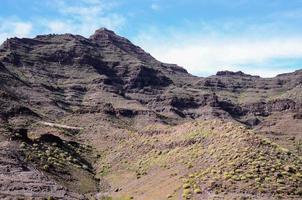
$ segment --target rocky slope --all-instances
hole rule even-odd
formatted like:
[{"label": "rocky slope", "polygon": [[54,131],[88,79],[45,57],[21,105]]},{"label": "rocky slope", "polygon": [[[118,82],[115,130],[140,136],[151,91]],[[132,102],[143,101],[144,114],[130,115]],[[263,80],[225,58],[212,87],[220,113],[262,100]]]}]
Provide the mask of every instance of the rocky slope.
[{"label": "rocky slope", "polygon": [[[302,113],[302,71],[279,75],[273,78],[263,78],[238,72],[222,71],[213,76],[203,78],[194,76],[178,65],[162,63],[128,40],[107,29],[101,28],[88,38],[77,35],[66,34],[60,35],[42,35],[31,39],[25,38],[10,38],[0,46],[0,93],[1,151],[3,155],[0,161],[0,197],[9,199],[23,197],[67,199],[125,199],[129,198],[142,199],[186,199],[237,198],[270,199],[280,198],[301,199]],[[11,172],[18,175],[13,178]]]}]

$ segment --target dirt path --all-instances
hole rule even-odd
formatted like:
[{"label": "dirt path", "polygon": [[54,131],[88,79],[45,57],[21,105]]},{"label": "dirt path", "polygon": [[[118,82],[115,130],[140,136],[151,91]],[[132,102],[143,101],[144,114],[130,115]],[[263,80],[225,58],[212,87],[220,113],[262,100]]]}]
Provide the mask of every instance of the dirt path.
[{"label": "dirt path", "polygon": [[67,129],[72,130],[83,130],[83,128],[81,127],[76,127],[64,125],[60,124],[47,122],[43,121],[40,121],[39,124],[41,124],[52,127],[59,128]]}]

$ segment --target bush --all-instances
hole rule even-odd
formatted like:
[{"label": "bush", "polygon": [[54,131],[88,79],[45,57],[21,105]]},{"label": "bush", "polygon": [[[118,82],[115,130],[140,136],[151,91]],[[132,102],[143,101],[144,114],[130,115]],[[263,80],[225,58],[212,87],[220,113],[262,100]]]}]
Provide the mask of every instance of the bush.
[{"label": "bush", "polygon": [[183,192],[182,197],[185,198],[189,198],[191,193],[190,190],[191,189],[184,189]]},{"label": "bush", "polygon": [[203,193],[202,192],[200,189],[196,188],[194,191],[194,193],[199,194]]}]

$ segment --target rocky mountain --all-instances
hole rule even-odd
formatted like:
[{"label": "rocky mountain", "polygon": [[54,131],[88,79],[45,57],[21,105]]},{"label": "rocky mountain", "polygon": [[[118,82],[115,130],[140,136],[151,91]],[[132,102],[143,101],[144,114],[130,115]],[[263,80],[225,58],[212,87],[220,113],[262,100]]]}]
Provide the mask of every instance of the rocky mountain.
[{"label": "rocky mountain", "polygon": [[302,70],[269,78],[249,75],[242,72],[219,71],[216,75],[204,78],[191,75],[182,67],[172,64],[162,63],[128,40],[102,27],[88,38],[71,34],[55,35],[41,35],[34,38],[12,38],[5,41],[0,48],[0,154],[0,198],[5,199],[30,198],[67,199],[277,199],[302,199],[302,122]]}]

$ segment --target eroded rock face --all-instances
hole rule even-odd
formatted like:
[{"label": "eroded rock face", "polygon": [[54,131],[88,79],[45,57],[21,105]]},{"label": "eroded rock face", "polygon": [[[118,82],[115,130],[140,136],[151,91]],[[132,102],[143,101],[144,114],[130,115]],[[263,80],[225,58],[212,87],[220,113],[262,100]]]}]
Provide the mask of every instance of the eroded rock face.
[{"label": "eroded rock face", "polygon": [[[138,105],[146,105],[150,108],[164,113],[166,112],[175,111],[183,117],[193,115],[198,116],[201,109],[206,106],[218,108],[229,113],[233,116],[241,116],[251,112],[266,117],[270,112],[289,110],[297,110],[296,100],[288,99],[275,100],[275,102],[261,101],[239,103],[233,100],[230,93],[242,93],[249,90],[251,94],[257,94],[258,89],[272,90],[294,88],[301,80],[301,73],[298,71],[292,74],[282,75],[272,79],[263,79],[258,76],[249,75],[242,72],[220,71],[214,76],[203,79],[190,75],[182,68],[176,65],[161,63],[137,46],[133,45],[130,41],[117,35],[112,31],[103,28],[98,30],[88,38],[71,34],[38,36],[32,39],[26,39],[12,38],[3,43],[0,49],[0,66],[2,77],[3,94],[15,95],[20,99],[24,100],[24,104],[14,106],[12,110],[5,112],[7,116],[13,117],[17,114],[37,116],[44,114],[49,115],[55,118],[75,110],[79,113],[84,113],[90,110],[105,110],[100,106],[109,103],[106,99],[109,93],[116,94],[120,102],[132,100],[136,101]],[[34,113],[37,109],[44,113]],[[2,98],[9,100],[8,96]]]},{"label": "eroded rock face", "polygon": [[125,86],[125,88],[129,89],[133,89],[138,88],[136,89],[141,89],[145,87],[166,87],[173,83],[172,82],[169,78],[165,76],[159,71],[154,70],[154,69],[143,66],[138,66],[136,70],[131,72],[130,75],[128,83]]},{"label": "eroded rock face", "polygon": [[216,76],[241,76],[250,77],[261,78],[258,76],[254,76],[247,74],[246,74],[241,71],[234,72],[230,71],[218,71],[216,74]]},{"label": "eroded rock face", "polygon": [[[152,124],[161,125],[178,125],[191,120],[200,119],[222,119],[228,121],[234,121],[250,127],[263,129],[277,125],[287,131],[283,121],[287,113],[291,113],[290,118],[296,122],[301,119],[302,100],[301,95],[302,74],[301,70],[271,78],[263,78],[246,74],[242,72],[219,71],[216,75],[204,78],[192,76],[182,67],[172,64],[162,63],[128,40],[107,29],[101,28],[88,38],[77,35],[67,34],[57,35],[53,34],[38,36],[32,39],[24,38],[13,38],[6,41],[0,46],[0,126],[12,127],[16,130],[26,130],[35,127],[35,122],[44,121],[52,122],[69,120],[80,126],[87,127],[93,132],[91,138],[85,138],[85,132],[79,131],[79,138],[85,141],[94,137],[93,134],[108,134],[105,139],[110,138],[109,124],[129,131]],[[83,198],[69,192],[66,187],[53,179],[45,176],[41,171],[34,169],[27,163],[21,163],[16,160],[18,153],[0,149],[2,157],[0,161],[0,167],[4,175],[0,193],[8,195],[20,195],[26,191],[33,195],[40,196],[51,195],[62,199]],[[41,133],[36,145],[55,149],[50,143],[62,144],[62,148],[58,150],[64,155],[65,141],[62,137],[77,138],[74,134],[65,132],[64,136],[54,135],[50,132],[43,132],[46,128]],[[92,174],[91,164],[75,159],[74,163],[77,167],[89,169]],[[19,177],[17,181],[9,182],[14,173],[6,171],[7,165]],[[181,146],[188,146],[201,141],[193,140],[186,143],[181,143]],[[29,140],[28,145],[35,151],[42,151],[31,145],[35,141]],[[109,143],[125,136],[114,136]],[[31,183],[27,186],[21,186],[26,183],[22,179]],[[92,127],[97,127],[101,130],[93,130]],[[292,132],[298,132],[293,127]],[[30,139],[20,137],[25,141]],[[37,158],[36,163],[42,161]],[[73,156],[78,155],[76,151]]]},{"label": "eroded rock face", "polygon": [[255,103],[244,106],[244,109],[248,112],[254,113],[261,116],[266,116],[273,112],[292,111],[298,111],[301,109],[301,105],[297,104],[295,101],[288,99],[282,99],[278,100],[274,100],[272,101]]},{"label": "eroded rock face", "polygon": [[101,28],[97,30],[96,30],[94,34],[89,37],[89,39],[101,45],[104,45],[104,43],[112,45],[114,45],[119,48],[119,50],[124,52],[125,53],[144,61],[150,61],[154,60],[154,58],[139,47],[134,45],[127,39],[117,35],[112,31],[105,28]]},{"label": "eroded rock face", "polygon": [[59,184],[52,180],[43,173],[32,166],[21,160],[22,156],[15,150],[17,148],[6,142],[1,142],[0,147],[0,198],[6,199],[33,198],[44,198],[49,197],[57,199],[85,199],[82,195],[74,193],[69,191],[63,186]]},{"label": "eroded rock face", "polygon": [[90,105],[100,103],[108,103],[104,100],[100,101],[97,94],[90,98],[85,97],[98,93],[100,94],[104,92],[115,93],[123,97],[124,93],[135,93],[145,88],[153,91],[150,93],[157,93],[173,84],[172,79],[178,80],[173,76],[183,75],[188,76],[188,73],[180,67],[161,63],[140,48],[134,45],[128,40],[117,35],[113,32],[106,29],[100,29],[88,39],[81,36],[68,34],[58,35],[44,35],[38,36],[32,39],[26,39],[12,38],[4,42],[0,49],[0,54],[1,84],[2,92],[15,95],[24,100],[23,106],[23,110],[30,110],[43,107],[43,111],[46,115],[50,115],[54,118],[61,116],[74,109],[80,110],[83,104]]}]

